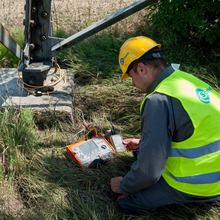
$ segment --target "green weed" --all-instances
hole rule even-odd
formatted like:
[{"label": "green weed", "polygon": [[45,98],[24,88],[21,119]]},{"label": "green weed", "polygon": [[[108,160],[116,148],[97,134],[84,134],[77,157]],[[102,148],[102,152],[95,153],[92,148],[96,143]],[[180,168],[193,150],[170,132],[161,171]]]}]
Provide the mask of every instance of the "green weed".
[{"label": "green weed", "polygon": [[[119,48],[126,39],[132,36],[145,35],[154,39],[162,45],[163,53],[166,58],[168,65],[173,62],[181,64],[181,69],[196,75],[211,84],[213,88],[219,91],[219,48],[208,48],[193,39],[184,39],[163,30],[152,27],[147,21],[143,19],[144,25],[138,21],[130,32],[128,27],[121,23],[81,42],[58,56],[58,63],[64,68],[70,68],[75,75],[74,93],[71,94],[73,103],[72,115],[53,112],[34,112],[29,109],[14,109],[10,105],[0,111],[0,173],[1,177],[0,212],[0,219],[95,219],[99,220],[106,219],[112,220],[125,219],[149,219],[153,220],[170,219],[220,219],[219,203],[211,204],[193,204],[168,206],[159,208],[155,211],[148,211],[138,214],[125,214],[118,208],[115,196],[111,191],[109,183],[111,177],[123,176],[129,171],[132,164],[135,160],[131,152],[117,154],[111,161],[92,169],[83,169],[69,158],[64,147],[78,141],[93,127],[103,134],[113,126],[124,138],[133,137],[140,138],[140,105],[145,95],[133,86],[130,79],[120,82],[121,72],[118,63],[118,56]],[[5,196],[12,193],[21,207],[18,211],[10,212],[13,208],[12,204],[5,211]],[[4,52],[3,47],[0,45],[2,67],[13,67],[17,64],[17,60],[9,60],[8,52]],[[68,26],[68,30],[59,28],[55,29],[55,37],[65,38],[70,31]],[[79,28],[89,25],[92,20],[85,20]],[[5,191],[7,182],[11,191]],[[14,34],[16,40],[21,39],[19,30],[17,38]],[[128,21],[133,21],[129,16]]]}]

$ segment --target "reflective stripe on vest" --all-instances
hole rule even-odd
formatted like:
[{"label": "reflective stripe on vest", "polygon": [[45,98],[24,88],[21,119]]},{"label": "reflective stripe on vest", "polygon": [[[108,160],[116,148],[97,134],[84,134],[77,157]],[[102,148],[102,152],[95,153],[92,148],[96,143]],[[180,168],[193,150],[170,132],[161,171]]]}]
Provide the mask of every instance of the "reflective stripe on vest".
[{"label": "reflective stripe on vest", "polygon": [[[209,196],[220,195],[220,94],[214,90],[206,83],[187,73],[177,70],[159,84],[153,92],[161,93],[178,99],[188,114],[194,127],[194,132],[192,136],[186,140],[181,142],[172,142],[172,147],[171,154],[169,155],[165,169],[162,175],[169,185],[178,190],[189,194],[201,196]],[[147,97],[151,95],[151,92],[144,100],[141,105],[141,110]]]}]

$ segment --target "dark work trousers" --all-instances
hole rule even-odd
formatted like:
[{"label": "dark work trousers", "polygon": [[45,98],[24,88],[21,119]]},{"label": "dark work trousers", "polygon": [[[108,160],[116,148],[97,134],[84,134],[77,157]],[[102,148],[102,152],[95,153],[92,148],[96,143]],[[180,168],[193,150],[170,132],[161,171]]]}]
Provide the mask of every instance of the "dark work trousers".
[{"label": "dark work trousers", "polygon": [[146,210],[154,210],[158,207],[167,205],[176,204],[181,204],[193,202],[214,202],[220,200],[220,195],[218,196],[210,197],[206,197],[194,196],[183,193],[169,186],[163,178],[164,177],[161,177],[158,182],[151,186],[139,191],[126,196],[121,194],[117,196],[117,200],[120,207],[123,211],[128,212],[138,212]]}]

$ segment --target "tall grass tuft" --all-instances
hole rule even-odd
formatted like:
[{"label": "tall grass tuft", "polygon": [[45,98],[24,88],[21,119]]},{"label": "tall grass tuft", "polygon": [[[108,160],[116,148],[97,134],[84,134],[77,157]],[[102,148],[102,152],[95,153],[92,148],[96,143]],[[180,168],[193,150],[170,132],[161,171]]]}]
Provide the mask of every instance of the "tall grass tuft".
[{"label": "tall grass tuft", "polygon": [[9,106],[0,110],[0,157],[1,162],[0,165],[0,170],[1,168],[0,174],[2,179],[9,178],[15,178],[19,174],[21,174],[21,170],[24,162],[23,157],[27,156],[30,151],[31,151],[33,147],[36,142],[33,131],[34,122],[33,119],[33,115],[30,109],[15,109]]},{"label": "tall grass tuft", "polygon": [[[144,17],[140,18],[137,14],[85,40],[58,56],[58,62],[64,68],[70,68],[75,77],[73,99],[72,117],[54,112],[33,112],[29,109],[15,109],[10,106],[0,109],[0,187],[9,183],[9,193],[4,187],[0,188],[0,219],[46,219],[51,220],[55,219],[62,220],[72,219],[80,220],[89,219],[93,220],[144,219],[156,220],[167,219],[220,219],[219,203],[213,204],[198,204],[176,205],[161,207],[154,211],[147,211],[138,215],[124,213],[118,208],[116,199],[110,188],[109,181],[113,177],[126,175],[135,160],[131,152],[117,154],[112,160],[93,169],[83,169],[70,159],[66,154],[65,146],[79,141],[86,133],[86,127],[94,127],[103,134],[114,125],[116,131],[122,134],[123,138],[135,137],[140,139],[140,105],[145,95],[132,85],[130,80],[120,81],[121,71],[118,64],[118,55],[119,49],[123,42],[130,37],[144,35],[152,38],[162,45],[163,53],[166,58],[168,65],[173,62],[181,63],[180,69],[194,74],[210,82],[215,89],[219,91],[219,48],[212,48],[208,49],[191,39],[184,40],[161,30],[156,29],[150,25]],[[65,38],[117,10],[136,0],[125,1],[121,0],[116,2],[112,0],[101,1],[89,0],[84,1],[78,0],[53,0],[57,9],[52,8],[55,37]],[[11,9],[16,6],[23,6],[20,0],[2,0],[0,4],[0,16],[9,15],[5,21],[6,27],[11,24],[10,30],[18,27],[18,20],[13,19],[16,10]],[[17,60],[13,61],[9,60],[9,53],[0,53],[2,67],[15,67]],[[16,198],[17,203],[5,207],[7,195]],[[19,30],[15,36],[16,40],[21,39]],[[13,206],[20,206],[20,210],[15,210]]]}]

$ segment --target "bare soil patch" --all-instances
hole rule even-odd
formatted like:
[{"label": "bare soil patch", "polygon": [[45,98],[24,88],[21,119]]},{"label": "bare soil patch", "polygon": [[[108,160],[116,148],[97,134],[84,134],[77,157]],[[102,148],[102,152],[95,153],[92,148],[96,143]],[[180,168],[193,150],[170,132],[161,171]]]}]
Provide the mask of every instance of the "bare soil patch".
[{"label": "bare soil patch", "polygon": [[[71,35],[98,21],[123,8],[127,6],[136,1],[137,0],[69,0],[52,0],[51,10],[52,14],[52,18],[55,30],[60,29],[64,30],[68,35]],[[26,4],[26,0],[0,0],[0,22],[12,35],[15,30],[19,29],[24,30],[23,21],[25,17],[24,5]],[[13,187],[5,183],[5,186],[0,185],[0,214],[3,213],[7,215],[9,213],[15,217],[20,213],[21,215],[25,213],[26,208],[19,198],[18,194]],[[132,30],[132,27],[135,27],[135,23],[140,21],[142,17],[145,12],[143,8],[143,10],[130,17],[132,18],[125,19],[118,24],[118,28],[123,34],[123,30]]]}]

